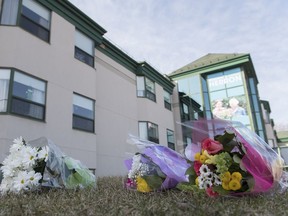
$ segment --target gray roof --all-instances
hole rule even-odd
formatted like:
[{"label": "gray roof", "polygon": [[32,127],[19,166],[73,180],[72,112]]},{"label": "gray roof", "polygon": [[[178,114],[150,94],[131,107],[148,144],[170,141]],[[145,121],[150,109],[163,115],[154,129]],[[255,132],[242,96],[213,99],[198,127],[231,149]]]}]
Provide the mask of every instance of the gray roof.
[{"label": "gray roof", "polygon": [[196,60],[191,63],[187,64],[186,66],[182,67],[171,73],[168,75],[170,76],[178,74],[189,71],[200,68],[215,64],[229,60],[237,58],[242,56],[249,55],[248,53],[240,53],[224,54],[210,53]]}]

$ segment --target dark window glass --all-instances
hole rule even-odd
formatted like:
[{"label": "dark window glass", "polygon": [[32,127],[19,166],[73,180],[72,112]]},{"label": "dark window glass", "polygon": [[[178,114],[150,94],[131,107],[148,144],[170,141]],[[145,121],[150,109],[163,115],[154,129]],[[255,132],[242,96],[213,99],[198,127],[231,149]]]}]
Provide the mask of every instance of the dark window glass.
[{"label": "dark window glass", "polygon": [[12,113],[41,120],[45,120],[45,112],[46,84],[45,82],[26,75],[15,70],[14,75],[14,79],[12,89],[11,107],[10,109]]},{"label": "dark window glass", "polygon": [[94,57],[85,52],[77,47],[75,47],[75,55],[74,53],[75,58],[91,66],[92,67],[94,67]]},{"label": "dark window glass", "polygon": [[148,122],[148,140],[156,143],[159,143],[158,125]]},{"label": "dark window glass", "polygon": [[26,16],[21,16],[20,23],[20,27],[21,27],[31,33],[37,36],[41,39],[45,41],[49,41],[49,31],[34,23],[30,20],[25,17]]},{"label": "dark window glass", "polygon": [[174,132],[170,130],[167,130],[167,135],[168,147],[174,150],[175,150],[175,145],[174,142],[175,144],[174,137]]},{"label": "dark window glass", "polygon": [[90,132],[94,132],[94,101],[90,99],[83,96],[77,95],[79,94],[74,94],[73,97],[73,126],[71,126],[75,129],[78,129]]},{"label": "dark window glass", "polygon": [[168,147],[174,150],[175,150],[175,144],[173,143],[169,143],[168,141]]},{"label": "dark window glass", "polygon": [[12,98],[11,112],[17,114],[42,120],[44,119],[45,109],[45,107],[41,105],[33,103],[17,98],[12,97],[14,98]]},{"label": "dark window glass", "polygon": [[164,104],[165,108],[171,110],[171,104],[169,102],[165,101],[164,100]]},{"label": "dark window glass", "polygon": [[49,30],[49,21],[43,18],[39,15],[33,11],[28,8],[24,6],[22,6],[22,15],[29,19],[35,23],[39,25],[40,25],[48,30]]},{"label": "dark window glass", "polygon": [[49,39],[50,31],[50,19],[49,10],[45,8],[36,2],[32,1],[28,0],[30,1],[25,1],[22,6],[20,20],[19,24],[22,28],[43,40],[48,42],[50,38]]},{"label": "dark window glass", "polygon": [[81,117],[82,116],[73,115],[73,128],[82,130],[90,132],[94,132],[94,120],[89,119]]},{"label": "dark window glass", "polygon": [[146,90],[146,97],[151,100],[155,102],[156,100],[156,95],[152,92],[148,90]]}]

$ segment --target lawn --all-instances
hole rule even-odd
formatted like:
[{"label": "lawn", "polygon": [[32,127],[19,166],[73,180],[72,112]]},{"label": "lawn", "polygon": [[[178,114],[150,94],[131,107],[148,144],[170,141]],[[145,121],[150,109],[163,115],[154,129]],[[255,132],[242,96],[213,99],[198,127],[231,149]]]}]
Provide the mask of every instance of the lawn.
[{"label": "lawn", "polygon": [[211,216],[216,215],[271,215],[288,215],[287,203],[288,197],[287,192],[281,194],[277,193],[268,195],[263,195],[240,197],[226,197],[210,198],[202,193],[183,192],[175,189],[159,193],[141,193],[134,191],[124,189],[122,183],[122,177],[104,177],[98,179],[97,188],[93,189],[75,190],[55,189],[38,192],[31,192],[19,195],[8,195],[0,197],[0,215],[182,215],[207,215]]}]

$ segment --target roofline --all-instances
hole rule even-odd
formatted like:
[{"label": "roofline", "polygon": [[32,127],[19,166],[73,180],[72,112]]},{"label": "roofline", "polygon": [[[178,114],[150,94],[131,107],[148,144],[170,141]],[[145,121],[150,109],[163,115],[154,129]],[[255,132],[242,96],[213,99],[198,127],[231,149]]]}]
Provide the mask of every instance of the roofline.
[{"label": "roofline", "polygon": [[43,5],[52,10],[72,24],[78,29],[84,33],[96,42],[95,46],[102,43],[103,37],[103,36],[107,31],[98,24],[88,16],[75,6],[67,0],[56,0],[50,1],[44,0],[36,0],[39,2]]},{"label": "roofline", "polygon": [[[176,74],[167,75],[172,79],[177,79],[178,77],[182,77],[193,73],[194,74],[207,73],[212,72],[216,70],[220,70],[225,68],[230,67],[241,65],[244,65],[248,69],[252,76],[256,77],[256,81],[258,84],[258,81],[253,64],[251,59],[250,54],[245,54],[238,57],[232,58],[234,59],[229,59],[219,62],[218,62],[208,65],[203,66],[195,69],[193,69],[186,71],[180,72]],[[247,63],[249,64],[244,64]]]},{"label": "roofline", "polygon": [[173,89],[175,86],[173,82],[171,81],[169,77],[165,77],[165,76],[159,73],[159,72],[146,62],[145,61],[143,62],[139,62],[138,64],[137,71],[136,75],[143,75],[152,80],[154,80],[158,83],[163,86],[163,88],[171,94],[172,94],[173,90]]},{"label": "roofline", "polygon": [[173,82],[164,76],[159,72],[146,63],[144,63],[145,69],[139,69],[139,65],[142,65],[143,63],[139,63],[133,59],[109,41],[102,36],[107,32],[107,31],[98,24],[79,9],[67,0],[36,0],[59,15],[74,25],[78,29],[85,34],[95,41],[95,48],[111,58],[132,72],[137,75],[141,74],[146,76],[152,80],[160,84],[167,91],[172,94],[174,86]]}]

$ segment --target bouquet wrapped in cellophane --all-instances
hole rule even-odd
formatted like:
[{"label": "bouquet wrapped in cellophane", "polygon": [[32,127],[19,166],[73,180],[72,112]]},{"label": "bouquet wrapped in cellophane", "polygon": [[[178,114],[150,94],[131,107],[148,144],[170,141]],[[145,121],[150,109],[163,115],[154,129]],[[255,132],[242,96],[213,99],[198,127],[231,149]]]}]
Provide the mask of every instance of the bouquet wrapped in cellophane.
[{"label": "bouquet wrapped in cellophane", "polygon": [[187,136],[192,137],[192,143],[187,146],[185,150],[185,154],[191,165],[186,172],[189,177],[189,182],[183,182],[177,185],[177,188],[184,190],[192,190],[199,189],[205,191],[209,196],[228,195],[238,195],[262,193],[280,191],[287,188],[287,174],[283,169],[284,161],[267,143],[256,134],[239,122],[235,122],[220,120],[199,120],[181,124]]},{"label": "bouquet wrapped in cellophane", "polygon": [[96,179],[93,173],[84,165],[79,161],[72,158],[66,155],[50,140],[43,137],[27,143],[21,136],[13,141],[9,151],[9,155],[5,158],[1,167],[2,174],[2,179],[0,179],[0,190],[1,194],[14,193],[19,193],[25,191],[38,189],[42,187],[55,188],[68,188],[68,189],[89,187],[92,186],[96,186]]},{"label": "bouquet wrapped in cellophane", "polygon": [[125,187],[129,189],[134,189],[140,192],[144,192],[159,191],[168,189],[175,188],[179,182],[188,182],[188,177],[185,173],[190,165],[183,156],[169,148],[161,145],[144,140],[138,138],[130,135],[128,142],[137,145],[140,151],[131,158],[125,161],[125,165],[129,171],[124,183]]}]

